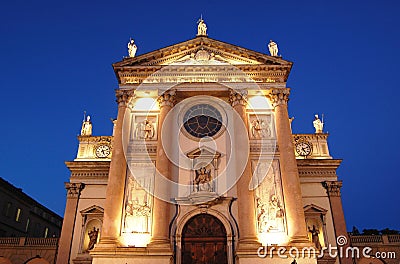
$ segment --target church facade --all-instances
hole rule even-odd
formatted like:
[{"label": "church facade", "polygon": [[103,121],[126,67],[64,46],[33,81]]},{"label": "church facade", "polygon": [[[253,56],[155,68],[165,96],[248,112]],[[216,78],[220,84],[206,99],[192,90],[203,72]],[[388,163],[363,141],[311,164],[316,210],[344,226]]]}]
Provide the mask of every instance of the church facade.
[{"label": "church facade", "polygon": [[[66,183],[67,201],[58,254],[57,263],[221,263],[350,263],[348,259],[330,255],[321,249],[331,246],[346,246],[336,242],[347,237],[340,193],[341,184],[336,173],[341,161],[330,156],[327,140],[329,134],[323,133],[323,122],[316,115],[314,123],[316,134],[292,134],[288,111],[289,89],[286,84],[293,63],[279,57],[276,43],[270,42],[270,55],[257,52],[209,38],[205,24],[201,19],[196,38],[138,56],[134,42],[129,43],[129,56],[113,65],[119,86],[116,90],[118,113],[112,136],[93,136],[91,130],[92,124],[89,117],[83,121],[76,159],[65,163],[71,172],[70,182]],[[317,254],[305,257],[300,254],[305,249]]]}]

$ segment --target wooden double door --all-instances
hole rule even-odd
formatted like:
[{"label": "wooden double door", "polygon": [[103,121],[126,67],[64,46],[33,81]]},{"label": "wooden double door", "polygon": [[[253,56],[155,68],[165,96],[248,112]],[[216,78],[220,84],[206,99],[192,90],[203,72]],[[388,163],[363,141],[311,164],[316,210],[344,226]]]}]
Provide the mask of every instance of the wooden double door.
[{"label": "wooden double door", "polygon": [[227,242],[226,231],[221,221],[211,215],[205,214],[201,214],[195,216],[188,221],[183,230],[182,239],[182,264],[228,264],[227,255]]}]

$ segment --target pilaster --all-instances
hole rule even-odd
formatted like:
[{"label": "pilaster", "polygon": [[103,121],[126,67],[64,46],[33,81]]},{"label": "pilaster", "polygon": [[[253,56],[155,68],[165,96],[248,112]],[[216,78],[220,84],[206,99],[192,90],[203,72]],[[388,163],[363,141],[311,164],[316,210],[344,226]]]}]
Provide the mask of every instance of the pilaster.
[{"label": "pilaster", "polygon": [[[329,200],[332,213],[333,222],[335,233],[336,238],[341,237],[345,237],[347,242],[346,244],[342,245],[337,246],[344,248],[343,252],[347,252],[347,248],[350,246],[350,242],[348,234],[346,229],[346,225],[343,210],[341,198],[341,194],[340,190],[342,186],[342,181],[326,181],[321,183],[326,190],[329,198]],[[340,258],[340,264],[349,264],[353,263],[351,258],[347,258],[345,255]]]},{"label": "pilaster", "polygon": [[67,198],[62,229],[58,248],[57,261],[56,263],[59,264],[69,263],[70,256],[74,230],[77,211],[80,194],[83,189],[85,185],[82,183],[74,183],[66,182],[65,187],[67,191]]}]

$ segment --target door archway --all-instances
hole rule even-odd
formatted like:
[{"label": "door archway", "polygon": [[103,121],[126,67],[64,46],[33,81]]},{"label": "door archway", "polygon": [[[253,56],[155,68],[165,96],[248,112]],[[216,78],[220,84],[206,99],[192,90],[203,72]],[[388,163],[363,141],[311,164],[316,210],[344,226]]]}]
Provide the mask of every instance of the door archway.
[{"label": "door archway", "polygon": [[221,221],[217,218],[209,214],[198,214],[190,219],[184,226],[182,234],[182,263],[189,264],[228,264],[227,251],[227,236],[225,228]]}]

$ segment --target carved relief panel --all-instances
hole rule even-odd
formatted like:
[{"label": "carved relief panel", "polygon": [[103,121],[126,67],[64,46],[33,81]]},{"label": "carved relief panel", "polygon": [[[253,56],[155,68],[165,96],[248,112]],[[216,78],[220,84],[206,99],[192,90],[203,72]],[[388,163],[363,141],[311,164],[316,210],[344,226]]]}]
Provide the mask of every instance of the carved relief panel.
[{"label": "carved relief panel", "polygon": [[129,171],[128,174],[125,195],[123,229],[123,233],[144,234],[150,234],[151,230],[152,216],[152,197],[147,190],[152,190],[153,184],[153,168],[150,164],[144,163],[142,164],[138,163],[129,165],[136,173],[134,178]]},{"label": "carved relief panel", "polygon": [[284,200],[283,199],[281,177],[278,160],[253,162],[254,177],[257,182],[257,187],[255,190],[256,214],[257,218],[257,227],[258,233],[280,232],[284,232],[286,223],[285,216]]},{"label": "carved relief panel", "polygon": [[157,115],[135,115],[133,118],[131,133],[131,139],[136,140],[157,140]]},{"label": "carved relief panel", "polygon": [[249,138],[252,139],[271,139],[275,137],[275,134],[273,128],[273,120],[272,115],[268,114],[250,114],[249,117]]}]

